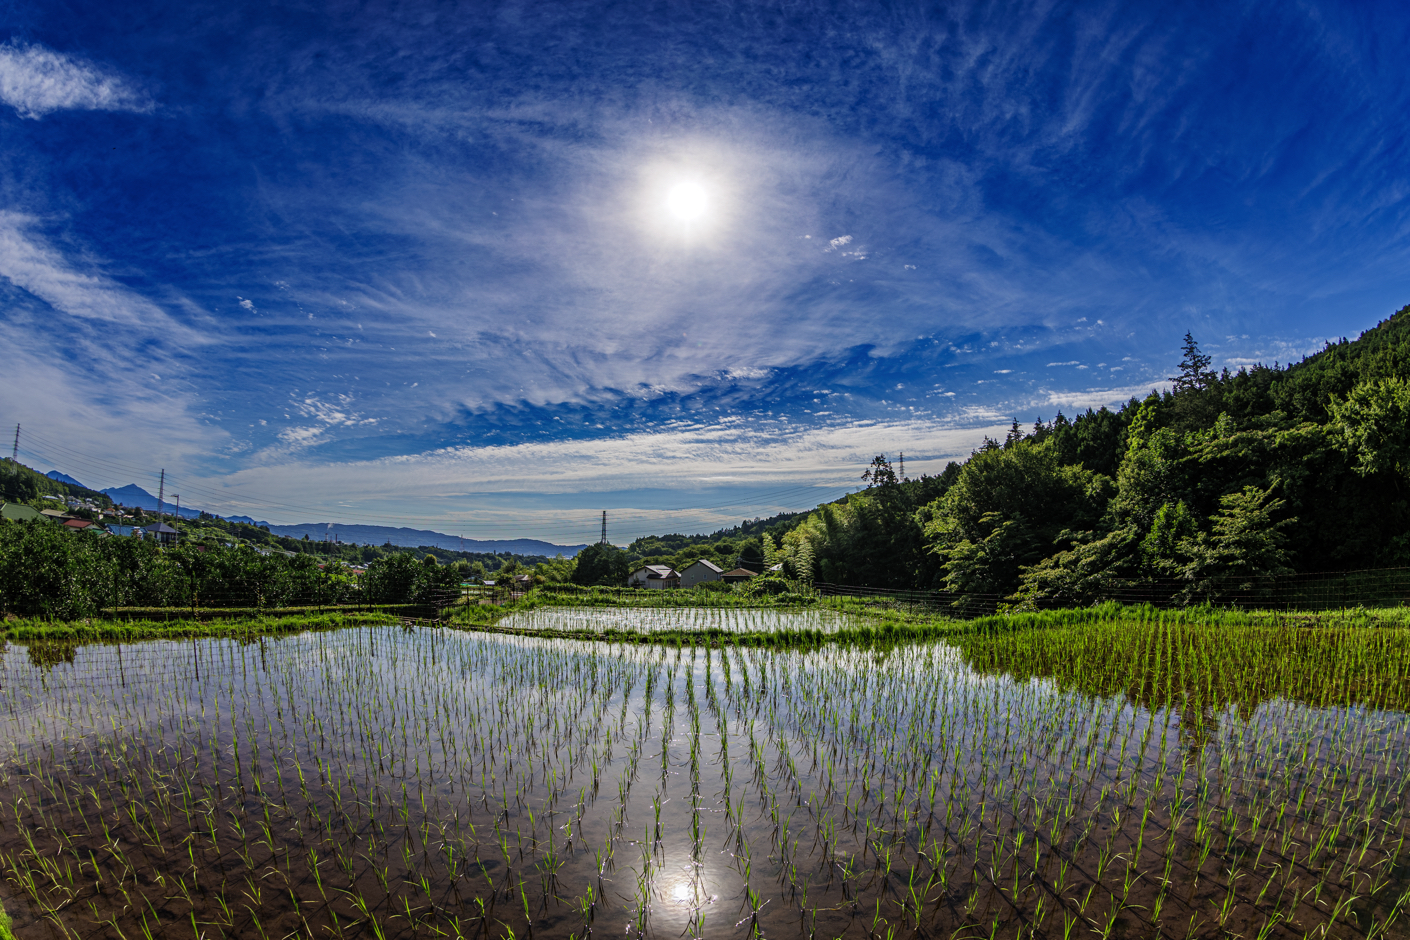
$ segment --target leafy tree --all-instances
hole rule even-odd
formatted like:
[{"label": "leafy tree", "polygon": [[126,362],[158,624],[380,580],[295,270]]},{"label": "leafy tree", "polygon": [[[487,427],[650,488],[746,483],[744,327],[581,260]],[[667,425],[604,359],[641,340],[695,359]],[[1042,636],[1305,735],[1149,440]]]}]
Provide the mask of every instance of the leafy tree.
[{"label": "leafy tree", "polygon": [[898,478],[890,463],[884,455],[876,455],[867,469],[863,471],[861,478],[869,487],[893,486],[898,483]]},{"label": "leafy tree", "polygon": [[763,563],[766,569],[771,568],[779,563],[780,559],[779,551],[772,538],[767,532],[762,537],[762,545]]},{"label": "leafy tree", "polygon": [[946,590],[1008,595],[1018,587],[1020,570],[1071,544],[1073,530],[1089,530],[1101,517],[1112,488],[1110,479],[1079,467],[1061,465],[1057,449],[1049,442],[1038,444],[1024,442],[1010,448],[990,447],[975,453],[943,497],[927,508],[924,530],[932,551],[943,559]]},{"label": "leafy tree", "polygon": [[1287,519],[1274,521],[1274,516],[1285,504],[1284,500],[1271,497],[1272,488],[1263,489],[1250,485],[1222,497],[1219,512],[1211,517],[1212,531],[1184,540],[1182,547],[1192,558],[1183,571],[1191,585],[1189,593],[1193,597],[1215,598],[1226,590],[1250,591],[1267,578],[1294,573],[1287,565],[1286,539],[1281,529],[1293,520]]},{"label": "leafy tree", "polygon": [[587,547],[578,554],[575,567],[571,577],[572,583],[588,586],[624,586],[630,573],[629,562],[626,553],[609,544],[595,544]]},{"label": "leafy tree", "polygon": [[540,564],[535,567],[535,577],[538,583],[569,583],[576,568],[576,563],[574,559],[560,556]]},{"label": "leafy tree", "polygon": [[1141,543],[1141,554],[1146,565],[1158,572],[1165,574],[1179,573],[1191,560],[1186,548],[1198,537],[1199,531],[1196,519],[1183,500],[1172,502],[1167,502],[1157,511],[1150,530]]},{"label": "leafy tree", "polygon": [[1354,458],[1354,471],[1361,476],[1387,472],[1403,479],[1410,474],[1410,383],[1400,377],[1392,377],[1354,387],[1344,401],[1331,403],[1330,408],[1334,431]]},{"label": "leafy tree", "polygon": [[410,602],[416,588],[418,574],[421,566],[411,552],[394,552],[370,563],[363,577],[364,592],[368,602],[376,604],[398,604]]},{"label": "leafy tree", "polygon": [[449,603],[460,595],[460,574],[454,567],[437,563],[425,564],[424,559],[413,586],[410,602],[439,608]]}]

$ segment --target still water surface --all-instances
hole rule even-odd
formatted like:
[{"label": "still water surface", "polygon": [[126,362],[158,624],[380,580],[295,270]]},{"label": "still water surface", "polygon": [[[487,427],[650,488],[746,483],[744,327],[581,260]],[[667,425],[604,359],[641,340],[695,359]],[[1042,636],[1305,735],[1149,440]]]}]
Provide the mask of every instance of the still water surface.
[{"label": "still water surface", "polygon": [[[684,936],[1300,936],[1336,922],[1329,935],[1361,935],[1389,919],[1405,888],[1410,720],[1401,712],[1311,708],[1278,700],[1204,717],[1196,736],[1176,710],[1148,710],[1119,697],[1093,698],[1045,681],[978,675],[946,644],[798,652],[615,645],[394,627],[349,629],[249,642],[222,639],[71,648],[8,646],[0,661],[0,892],[21,936],[139,937]],[[651,630],[681,612],[610,610],[532,614],[557,629],[606,621]],[[836,629],[837,616],[771,614],[778,628]],[[755,631],[760,611],[707,611],[712,622]]]}]

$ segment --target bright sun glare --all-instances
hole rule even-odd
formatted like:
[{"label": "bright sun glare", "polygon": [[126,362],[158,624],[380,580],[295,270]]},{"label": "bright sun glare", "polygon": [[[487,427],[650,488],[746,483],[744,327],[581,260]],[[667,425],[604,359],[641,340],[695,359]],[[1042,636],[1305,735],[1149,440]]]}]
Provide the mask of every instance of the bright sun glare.
[{"label": "bright sun glare", "polygon": [[667,199],[667,205],[670,211],[678,218],[684,221],[691,221],[702,215],[706,207],[706,195],[704,190],[698,183],[686,182],[677,185],[671,189]]}]

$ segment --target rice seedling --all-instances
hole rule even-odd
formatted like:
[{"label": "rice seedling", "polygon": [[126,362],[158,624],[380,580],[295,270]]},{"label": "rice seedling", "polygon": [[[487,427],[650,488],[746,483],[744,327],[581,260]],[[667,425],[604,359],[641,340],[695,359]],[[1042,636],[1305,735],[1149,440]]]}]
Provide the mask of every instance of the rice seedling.
[{"label": "rice seedling", "polygon": [[583,937],[593,933],[668,936],[1206,937],[1399,936],[1405,928],[1410,760],[1410,634],[1396,617],[1357,613],[1317,620],[1122,610],[1059,612],[944,626],[952,642],[906,642],[835,610],[617,608],[512,610],[503,622],[534,636],[392,626],[66,647],[60,653],[13,645],[0,655],[0,865],[17,929],[87,937]]}]

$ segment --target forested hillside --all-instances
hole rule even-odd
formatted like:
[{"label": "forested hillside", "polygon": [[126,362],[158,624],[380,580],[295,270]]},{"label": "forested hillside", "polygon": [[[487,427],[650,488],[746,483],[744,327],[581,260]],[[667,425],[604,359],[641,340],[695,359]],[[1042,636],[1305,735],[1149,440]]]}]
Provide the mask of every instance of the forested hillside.
[{"label": "forested hillside", "polygon": [[[102,508],[112,506],[111,500],[102,493],[77,484],[68,483],[53,479],[7,457],[0,460],[0,500],[31,505],[37,508],[63,508],[62,502],[45,502],[44,497],[68,497],[91,501]],[[85,517],[92,513],[84,513]]]},{"label": "forested hillside", "polygon": [[1024,605],[1084,604],[1134,584],[1158,585],[1184,599],[1206,599],[1281,574],[1410,565],[1410,310],[1409,306],[1354,341],[1343,340],[1296,364],[1215,373],[1190,335],[1170,391],[1131,401],[1115,413],[1105,409],[1012,429],[1004,441],[987,441],[965,463],[919,481],[899,481],[883,456],[868,471],[868,488],[838,503],[821,507],[785,535],[776,552],[791,574],[834,582],[882,587],[915,587],[1004,596]]}]

